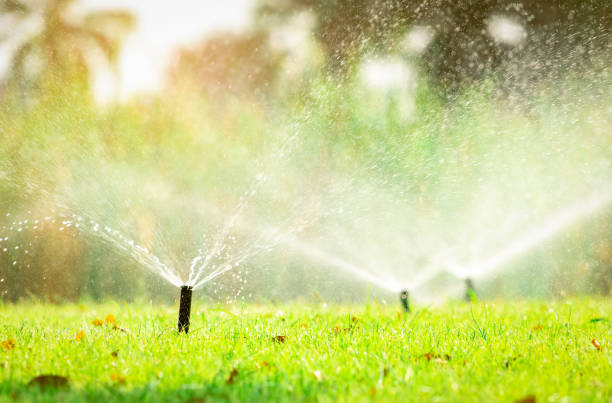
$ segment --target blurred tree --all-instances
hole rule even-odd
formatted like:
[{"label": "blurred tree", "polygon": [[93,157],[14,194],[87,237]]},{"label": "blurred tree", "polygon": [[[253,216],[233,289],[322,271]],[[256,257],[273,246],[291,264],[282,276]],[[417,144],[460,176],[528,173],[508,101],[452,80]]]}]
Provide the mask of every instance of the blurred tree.
[{"label": "blurred tree", "polygon": [[256,13],[263,26],[268,26],[288,18],[294,14],[304,10],[313,14],[315,18],[315,38],[321,43],[326,55],[328,67],[331,71],[338,73],[344,73],[351,67],[352,63],[367,47],[374,46],[383,47],[388,44],[390,36],[406,26],[412,19],[410,9],[399,2],[386,1],[350,0],[289,0],[285,1],[269,0],[264,0],[259,3]]},{"label": "blurred tree", "polygon": [[177,53],[176,60],[170,73],[170,79],[173,85],[180,87],[185,86],[191,90],[195,88],[212,96],[224,94],[239,94],[246,97],[264,95],[268,92],[280,65],[280,57],[272,52],[268,46],[266,35],[258,32],[242,34],[221,33],[207,38],[199,45],[191,49],[184,49]]},{"label": "blurred tree", "polygon": [[43,95],[46,89],[55,86],[62,87],[69,83],[87,89],[89,84],[89,69],[96,57],[100,60],[100,55],[112,66],[116,66],[122,40],[135,23],[134,17],[126,11],[100,11],[92,12],[80,17],[70,11],[76,0],[45,0],[40,12],[37,4],[32,4],[17,0],[3,0],[0,7],[0,13],[13,15],[12,21],[15,36],[19,34],[17,27],[26,19],[41,19],[41,27],[32,34],[24,38],[13,54],[11,66],[6,78],[7,85],[13,85],[24,94],[39,90]]},{"label": "blurred tree", "polygon": [[[571,52],[578,46],[584,48],[584,56],[588,59],[590,49],[598,46],[597,36],[611,27],[610,20],[612,13],[611,3],[594,0],[560,0],[543,2],[536,0],[526,0],[519,2],[504,0],[466,0],[457,2],[446,0],[432,0],[420,9],[414,21],[432,26],[436,32],[436,36],[432,44],[424,54],[425,65],[438,87],[452,91],[467,80],[478,79],[514,56],[524,57],[523,49],[527,48],[532,57],[538,58],[540,62],[548,62],[552,55]],[[516,44],[509,44],[494,35],[492,23],[495,16],[502,17],[497,28],[497,34],[502,36],[511,34],[512,23],[524,29],[525,41],[521,41]]]},{"label": "blurred tree", "polygon": [[440,88],[451,91],[466,80],[477,78],[497,65],[512,52],[513,47],[496,40],[491,36],[489,24],[495,15],[508,17],[527,29],[527,35],[550,34],[538,46],[549,47],[557,45],[567,46],[569,41],[587,46],[594,45],[594,32],[605,33],[610,31],[612,15],[612,2],[571,0],[540,1],[536,0],[525,0],[521,2],[506,0],[428,0],[415,2],[408,0],[261,0],[257,9],[257,15],[264,25],[269,25],[268,20],[286,19],[296,12],[305,10],[313,14],[316,20],[315,38],[321,43],[325,53],[329,70],[341,76],[348,71],[363,54],[369,52],[397,52],[397,45],[410,27],[416,24],[430,26],[435,32],[434,42],[426,49],[423,58],[429,74]]}]

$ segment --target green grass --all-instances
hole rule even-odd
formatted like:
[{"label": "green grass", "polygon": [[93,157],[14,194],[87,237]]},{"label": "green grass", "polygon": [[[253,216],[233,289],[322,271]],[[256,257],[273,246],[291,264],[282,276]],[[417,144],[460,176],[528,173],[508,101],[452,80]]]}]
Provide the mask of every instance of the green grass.
[{"label": "green grass", "polygon": [[[103,305],[52,305],[28,303],[0,306],[0,340],[15,340],[15,348],[0,347],[0,401],[12,401],[278,401],[510,401],[533,396],[539,401],[609,401],[612,397],[612,301],[603,299],[574,299],[560,302],[501,301],[469,304],[453,303],[440,307],[420,308],[411,315],[400,315],[399,306],[232,306],[219,309],[195,304],[192,316],[192,330],[188,336],[175,332],[176,308],[111,303]],[[69,377],[69,388],[57,389],[26,385],[32,378],[42,374],[54,374]],[[109,324],[94,326],[91,321],[105,318],[108,313],[116,316],[118,330]],[[74,338],[81,329],[85,334],[78,342]]]}]

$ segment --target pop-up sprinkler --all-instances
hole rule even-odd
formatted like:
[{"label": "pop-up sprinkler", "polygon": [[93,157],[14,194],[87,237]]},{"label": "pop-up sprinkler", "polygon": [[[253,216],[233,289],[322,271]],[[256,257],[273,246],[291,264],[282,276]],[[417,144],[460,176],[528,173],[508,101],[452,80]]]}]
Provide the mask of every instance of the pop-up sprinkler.
[{"label": "pop-up sprinkler", "polygon": [[400,296],[400,301],[404,310],[406,313],[410,313],[409,295],[408,290],[405,289],[401,291]]},{"label": "pop-up sprinkler", "polygon": [[191,303],[193,287],[186,285],[181,286],[180,302],[178,324],[178,331],[188,333],[189,329],[190,321],[190,317]]},{"label": "pop-up sprinkler", "polygon": [[465,301],[468,302],[472,302],[476,297],[474,284],[472,279],[470,278],[466,278],[465,281],[466,290],[465,297]]}]

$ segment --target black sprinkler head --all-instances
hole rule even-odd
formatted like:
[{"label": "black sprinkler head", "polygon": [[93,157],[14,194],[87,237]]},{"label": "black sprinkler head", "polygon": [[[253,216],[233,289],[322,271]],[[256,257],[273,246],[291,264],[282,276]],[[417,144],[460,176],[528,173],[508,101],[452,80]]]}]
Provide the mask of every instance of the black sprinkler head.
[{"label": "black sprinkler head", "polygon": [[190,320],[190,315],[192,294],[193,288],[192,286],[185,285],[181,287],[180,302],[178,324],[178,331],[183,332],[187,334],[189,330]]},{"label": "black sprinkler head", "polygon": [[406,313],[410,313],[409,295],[408,290],[405,289],[401,291],[400,296],[400,301],[404,310]]},{"label": "black sprinkler head", "polygon": [[466,278],[465,281],[466,290],[465,299],[466,302],[471,302],[476,299],[475,289],[473,281],[471,278]]}]

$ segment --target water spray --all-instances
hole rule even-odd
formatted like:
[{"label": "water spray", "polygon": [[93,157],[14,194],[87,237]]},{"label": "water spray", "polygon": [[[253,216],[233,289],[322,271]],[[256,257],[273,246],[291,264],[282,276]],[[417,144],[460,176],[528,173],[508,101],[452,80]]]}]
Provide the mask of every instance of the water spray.
[{"label": "water spray", "polygon": [[408,290],[405,289],[401,291],[400,296],[400,301],[404,310],[406,313],[410,313],[409,294]]},{"label": "water spray", "polygon": [[178,331],[183,332],[187,334],[189,330],[190,321],[190,317],[191,303],[193,287],[186,285],[181,286],[180,302],[178,324]]},{"label": "water spray", "polygon": [[472,302],[475,298],[475,289],[473,281],[471,278],[467,277],[466,279],[465,277],[465,288],[466,286],[465,301],[468,302]]}]

